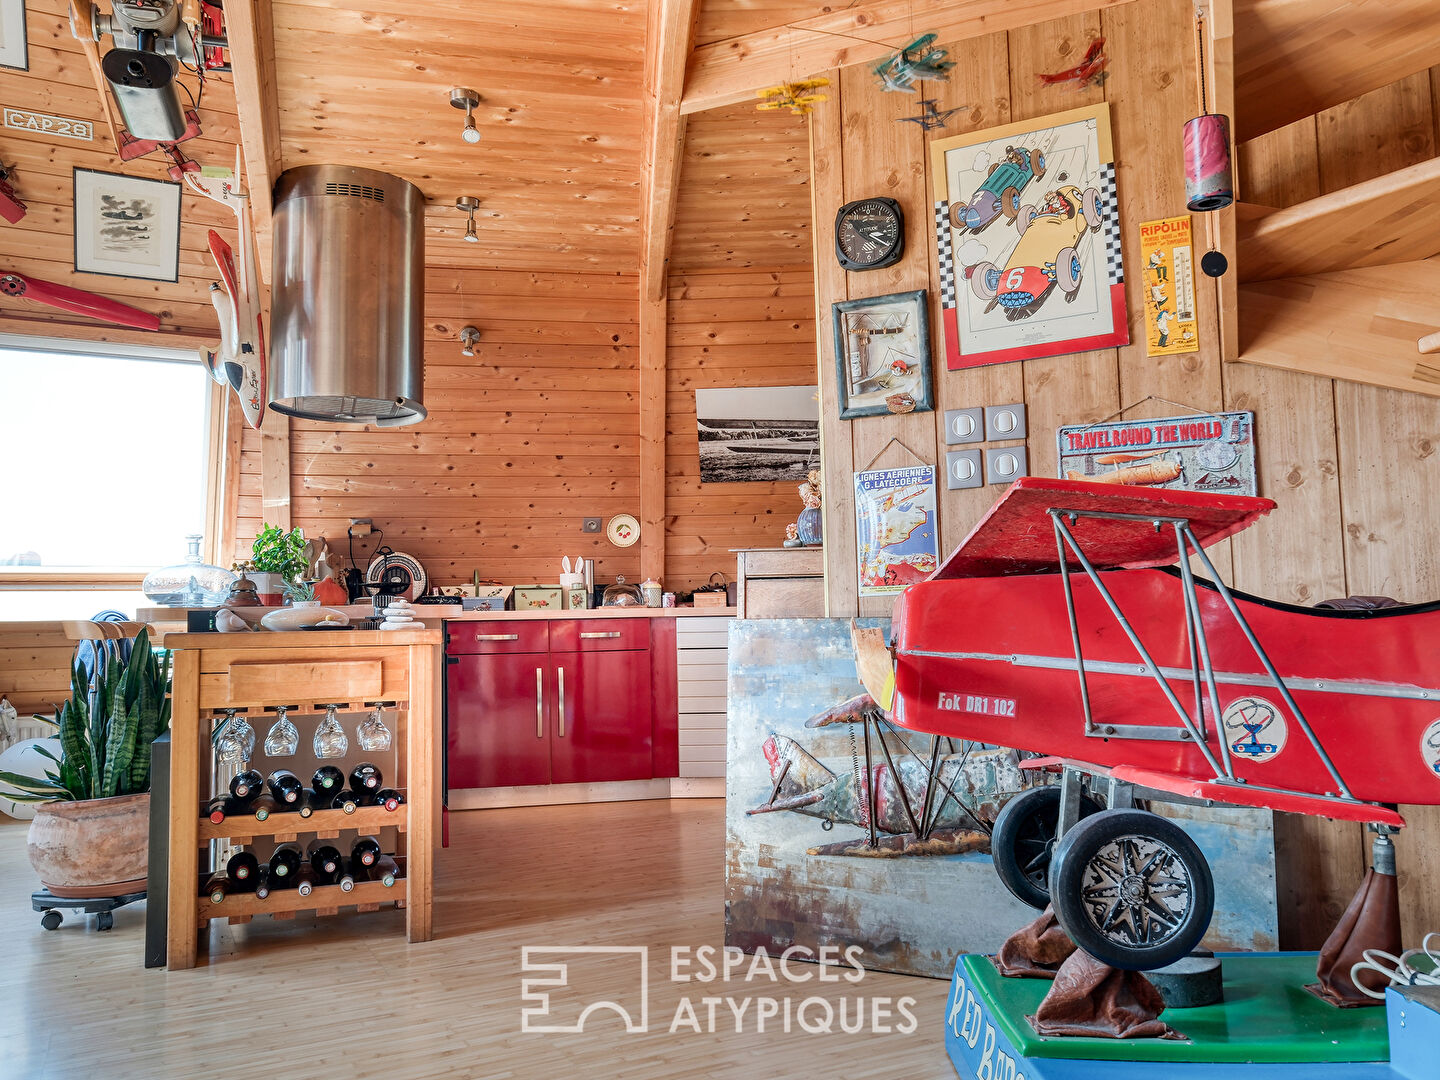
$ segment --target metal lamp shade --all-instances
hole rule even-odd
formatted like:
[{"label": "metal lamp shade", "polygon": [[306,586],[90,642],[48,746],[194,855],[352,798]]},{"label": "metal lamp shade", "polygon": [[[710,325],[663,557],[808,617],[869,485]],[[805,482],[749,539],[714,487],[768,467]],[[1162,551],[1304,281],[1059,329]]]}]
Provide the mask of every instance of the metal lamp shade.
[{"label": "metal lamp shade", "polygon": [[375,170],[327,165],[292,168],[281,175],[274,192],[270,405],[280,413],[312,420],[397,426],[424,420],[423,383],[424,199],[418,188],[406,181]]}]

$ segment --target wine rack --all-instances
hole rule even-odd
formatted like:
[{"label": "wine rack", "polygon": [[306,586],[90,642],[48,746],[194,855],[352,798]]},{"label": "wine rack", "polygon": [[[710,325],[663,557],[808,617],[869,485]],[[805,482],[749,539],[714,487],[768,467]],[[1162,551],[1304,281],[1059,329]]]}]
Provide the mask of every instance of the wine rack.
[{"label": "wine rack", "polygon": [[[430,940],[433,853],[439,819],[437,723],[439,631],[419,629],[336,633],[169,634],[164,643],[175,655],[172,695],[171,779],[167,962],[172,969],[193,967],[213,918],[242,924],[259,915],[285,920],[305,911],[327,916],[343,910],[372,911],[392,905],[405,909],[407,937],[410,942]],[[391,725],[394,772],[385,782],[403,793],[405,801],[391,811],[380,805],[316,810],[307,817],[292,811],[275,812],[263,821],[246,813],[229,814],[219,823],[201,815],[202,806],[211,795],[213,718],[232,709],[245,710],[251,718],[268,716],[264,709],[304,702],[349,703],[347,711],[377,700],[396,703],[386,716]],[[349,892],[337,884],[316,885],[307,896],[292,888],[272,889],[265,898],[237,890],[215,904],[201,889],[208,876],[206,851],[216,842],[239,846],[335,838],[348,831],[377,835],[383,829],[395,829],[399,872],[392,887],[377,880],[359,880]]]}]

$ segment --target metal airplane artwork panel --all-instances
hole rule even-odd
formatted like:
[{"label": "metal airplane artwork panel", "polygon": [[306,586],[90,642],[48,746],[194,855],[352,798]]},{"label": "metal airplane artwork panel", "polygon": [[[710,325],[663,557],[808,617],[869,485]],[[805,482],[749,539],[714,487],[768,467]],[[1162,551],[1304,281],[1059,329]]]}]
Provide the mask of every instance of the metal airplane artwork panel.
[{"label": "metal airplane artwork panel", "polygon": [[944,110],[938,110],[935,99],[921,98],[918,103],[922,111],[917,115],[897,118],[897,122],[912,122],[920,126],[922,130],[928,131],[943,128],[951,116],[963,110],[966,106],[959,106]]},{"label": "metal airplane artwork panel", "polygon": [[891,92],[915,92],[915,81],[930,79],[948,81],[948,71],[956,65],[949,60],[947,49],[932,46],[938,35],[931,33],[922,36],[904,48],[884,60],[872,70],[879,79],[883,90]]}]

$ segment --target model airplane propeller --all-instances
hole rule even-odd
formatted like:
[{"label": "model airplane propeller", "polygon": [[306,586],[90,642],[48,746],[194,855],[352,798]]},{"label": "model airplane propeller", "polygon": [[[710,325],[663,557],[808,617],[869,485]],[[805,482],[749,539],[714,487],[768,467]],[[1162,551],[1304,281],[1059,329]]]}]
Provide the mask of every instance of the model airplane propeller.
[{"label": "model airplane propeller", "polygon": [[903,49],[889,57],[873,69],[874,73],[880,80],[883,91],[914,92],[916,80],[934,79],[948,81],[948,71],[955,66],[953,61],[948,60],[948,50],[932,46],[938,35],[931,33],[922,36]]},{"label": "model airplane propeller", "polygon": [[184,181],[195,192],[229,208],[237,217],[240,254],[238,272],[231,248],[215,230],[209,231],[209,245],[224,284],[211,283],[211,299],[219,316],[221,341],[218,352],[201,348],[200,357],[217,383],[230,385],[239,397],[243,415],[252,428],[260,428],[267,399],[267,356],[260,291],[257,276],[257,261],[248,194],[240,190],[241,162],[238,146],[234,174],[228,178],[206,177],[203,173],[185,172]]},{"label": "model airplane propeller", "polygon": [[757,91],[757,97],[764,99],[755,107],[761,111],[787,109],[794,115],[807,115],[816,103],[828,100],[827,95],[813,93],[814,90],[828,86],[830,81],[824,77],[787,83]]}]

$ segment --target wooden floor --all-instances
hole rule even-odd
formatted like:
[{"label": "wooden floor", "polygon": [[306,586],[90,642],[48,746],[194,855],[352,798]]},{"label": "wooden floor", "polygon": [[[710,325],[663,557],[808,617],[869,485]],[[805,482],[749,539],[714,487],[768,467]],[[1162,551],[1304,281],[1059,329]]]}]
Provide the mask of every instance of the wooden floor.
[{"label": "wooden floor", "polygon": [[[142,968],[143,906],[120,910],[108,934],[73,916],[57,932],[44,932],[28,903],[33,880],[24,853],[25,825],[0,824],[0,1078],[245,1078],[392,1080],[512,1078],[736,1078],[796,1077],[955,1080],[940,1035],[948,987],[941,981],[876,974],[851,982],[775,982],[738,968],[727,983],[671,982],[670,947],[721,946],[723,934],[723,801],[678,800],[463,812],[451,816],[451,847],[440,853],[436,875],[436,941],[407,947],[400,911],[290,923],[264,919],[214,932],[209,953],[192,972]],[[618,1015],[596,1012],[576,1035],[521,1033],[521,947],[573,945],[649,946],[649,1031],[626,1035]],[[560,1023],[571,1022],[593,996],[634,1006],[639,961],[593,956],[574,958],[571,991],[556,990],[551,1003]],[[784,999],[796,1010],[810,997],[826,997],[836,1011],[833,1035],[783,1030]],[[874,999],[908,997],[919,1028],[912,1034],[871,1032]],[[682,998],[689,998],[702,1031],[669,1030]],[[857,1035],[838,1030],[842,997],[851,1022],[862,997],[868,1025]],[[755,1017],[764,997],[782,1002],[759,1034]],[[707,998],[730,998],[715,1005],[715,1034],[708,1033]],[[903,1023],[904,1015],[882,1009],[881,1024]],[[813,965],[793,964],[797,978],[817,972]],[[807,1020],[823,1019],[822,1007],[810,1006]],[[746,1000],[740,1034],[733,1014]]]}]

